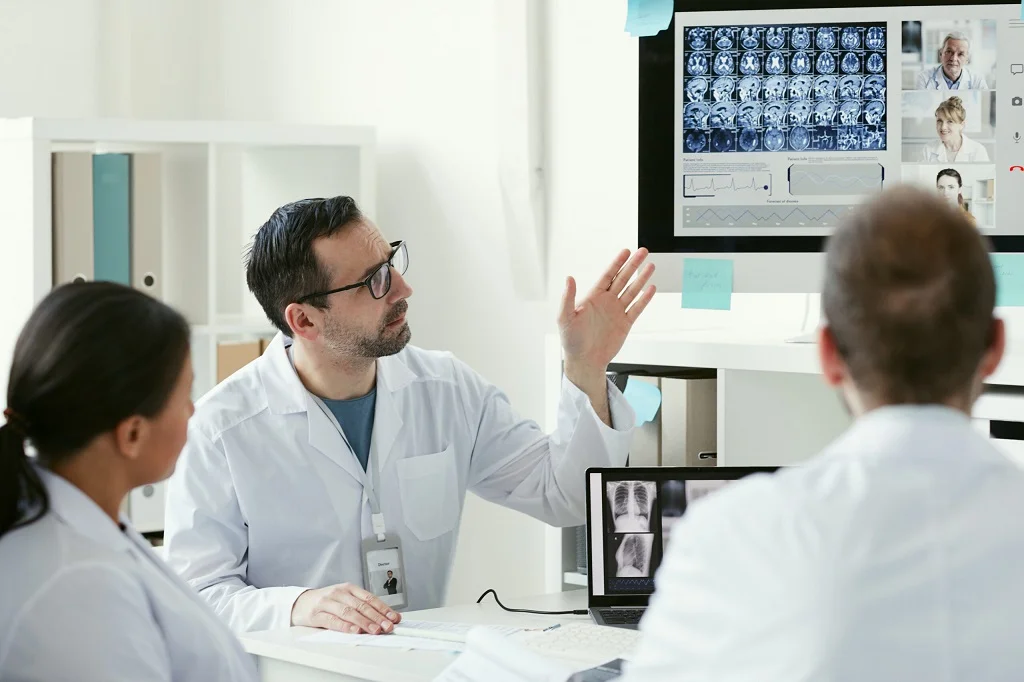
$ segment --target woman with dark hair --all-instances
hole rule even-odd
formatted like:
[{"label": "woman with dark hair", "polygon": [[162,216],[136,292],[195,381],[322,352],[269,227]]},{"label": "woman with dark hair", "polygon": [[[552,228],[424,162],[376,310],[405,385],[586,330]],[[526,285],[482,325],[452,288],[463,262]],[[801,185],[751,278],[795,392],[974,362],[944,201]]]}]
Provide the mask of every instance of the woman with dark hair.
[{"label": "woman with dark hair", "polygon": [[116,284],[95,282],[64,285],[51,292],[32,313],[15,346],[0,434],[0,622],[0,679],[25,681],[220,680],[233,682],[255,680],[255,666],[233,635],[208,608],[153,552],[146,541],[118,514],[122,502],[132,488],[160,481],[170,475],[186,439],[188,421],[192,413],[189,327],[183,317],[164,304],[136,290]]},{"label": "woman with dark hair", "polygon": [[965,214],[972,223],[976,222],[975,218],[967,209],[965,205],[962,193],[963,180],[959,172],[951,168],[947,168],[939,171],[936,178],[936,187],[942,197],[950,203],[957,206],[964,211]]}]

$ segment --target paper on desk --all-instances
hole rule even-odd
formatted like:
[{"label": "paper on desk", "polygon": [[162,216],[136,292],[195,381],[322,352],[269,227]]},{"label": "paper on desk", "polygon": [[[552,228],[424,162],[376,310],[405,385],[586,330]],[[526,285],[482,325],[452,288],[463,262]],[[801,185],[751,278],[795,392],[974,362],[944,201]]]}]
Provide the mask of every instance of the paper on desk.
[{"label": "paper on desk", "polygon": [[454,652],[461,652],[466,646],[462,643],[428,638],[403,636],[394,634],[383,635],[352,634],[326,630],[301,638],[301,641],[315,643],[342,644],[358,646],[363,646],[412,650],[428,650]]},{"label": "paper on desk", "polygon": [[575,670],[563,663],[546,659],[518,645],[508,638],[483,627],[474,627],[467,637],[467,647],[457,660],[434,678],[434,682],[566,682]]},{"label": "paper on desk", "polygon": [[483,627],[502,636],[507,636],[523,631],[520,627],[489,625],[472,625],[464,623],[460,623],[433,621],[412,621],[404,620],[394,628],[395,635],[414,637],[422,637],[450,641],[465,642],[470,631],[475,627]]}]

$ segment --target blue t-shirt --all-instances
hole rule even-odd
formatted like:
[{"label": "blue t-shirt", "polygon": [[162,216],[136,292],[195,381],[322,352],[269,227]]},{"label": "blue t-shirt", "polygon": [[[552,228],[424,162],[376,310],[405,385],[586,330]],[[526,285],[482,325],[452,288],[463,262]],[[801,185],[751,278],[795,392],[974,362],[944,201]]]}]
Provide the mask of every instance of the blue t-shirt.
[{"label": "blue t-shirt", "polygon": [[329,408],[337,420],[362,467],[365,471],[367,467],[373,428],[376,392],[375,388],[365,396],[351,400],[323,400],[324,404]]}]

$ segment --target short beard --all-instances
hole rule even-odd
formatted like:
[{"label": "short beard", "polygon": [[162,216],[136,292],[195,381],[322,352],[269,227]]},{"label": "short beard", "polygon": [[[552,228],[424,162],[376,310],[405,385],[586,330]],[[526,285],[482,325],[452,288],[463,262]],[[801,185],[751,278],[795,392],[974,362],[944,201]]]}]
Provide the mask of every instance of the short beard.
[{"label": "short beard", "polygon": [[407,322],[396,332],[386,330],[387,325],[403,316],[408,308],[408,304],[402,300],[382,322],[376,336],[363,336],[343,328],[329,317],[323,333],[327,348],[347,357],[373,359],[394,355],[403,350],[411,340],[411,331]]}]

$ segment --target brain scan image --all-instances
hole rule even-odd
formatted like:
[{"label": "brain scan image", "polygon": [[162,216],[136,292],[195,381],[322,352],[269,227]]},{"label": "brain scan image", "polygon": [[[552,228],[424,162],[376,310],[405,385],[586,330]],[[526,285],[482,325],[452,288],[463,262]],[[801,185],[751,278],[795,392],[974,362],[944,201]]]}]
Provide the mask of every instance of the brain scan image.
[{"label": "brain scan image", "polygon": [[807,49],[811,45],[810,29],[806,27],[794,27],[791,33],[791,44],[794,49],[801,50]]},{"label": "brain scan image", "polygon": [[683,109],[683,154],[802,152],[886,149],[886,51],[889,47],[888,24],[877,22],[818,23],[683,26],[679,59]]},{"label": "brain scan image", "polygon": [[704,100],[708,87],[708,82],[706,78],[701,77],[689,80],[685,89],[687,100],[691,102],[699,102]]},{"label": "brain scan image", "polygon": [[749,76],[740,80],[738,87],[738,97],[741,102],[753,101],[759,99],[758,95],[761,87],[760,80],[755,77]]}]

